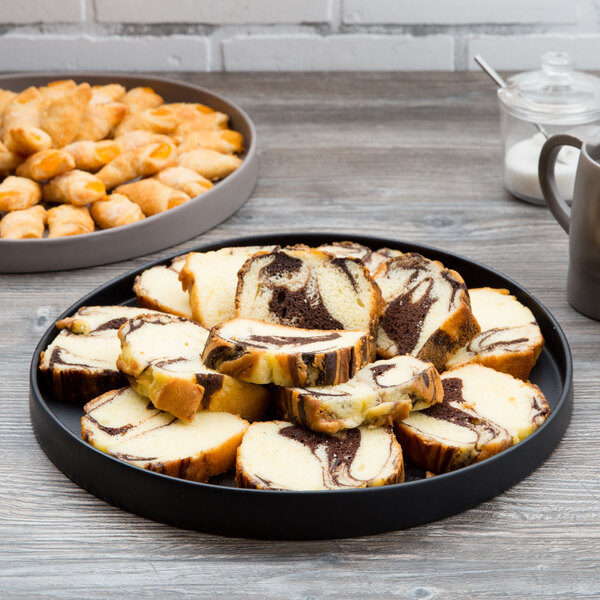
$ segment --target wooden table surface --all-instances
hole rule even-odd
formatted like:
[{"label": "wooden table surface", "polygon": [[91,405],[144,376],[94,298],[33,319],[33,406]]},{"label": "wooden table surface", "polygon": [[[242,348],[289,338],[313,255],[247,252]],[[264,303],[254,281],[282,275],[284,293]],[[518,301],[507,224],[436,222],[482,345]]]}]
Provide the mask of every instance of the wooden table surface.
[{"label": "wooden table surface", "polygon": [[[422,73],[254,74],[179,74],[175,77],[214,89],[245,108],[257,125],[260,150],[260,180],[250,200],[229,220],[204,235],[153,255],[111,265],[65,272],[1,276],[0,361],[6,368],[0,380],[0,598],[216,597],[235,598],[512,598],[600,598],[600,401],[599,396],[600,324],[577,313],[566,301],[567,236],[546,210],[513,199],[502,187],[500,139],[495,89],[480,73]],[[245,234],[327,230],[347,234],[373,234],[437,246],[494,267],[523,284],[555,315],[568,337],[574,355],[574,415],[566,435],[551,457],[527,479],[494,499],[461,514],[425,526],[363,538],[310,542],[278,542],[218,537],[156,523],[112,507],[75,485],[47,459],[33,435],[28,412],[28,367],[37,340],[63,310],[102,283],[148,261],[204,243]]]}]

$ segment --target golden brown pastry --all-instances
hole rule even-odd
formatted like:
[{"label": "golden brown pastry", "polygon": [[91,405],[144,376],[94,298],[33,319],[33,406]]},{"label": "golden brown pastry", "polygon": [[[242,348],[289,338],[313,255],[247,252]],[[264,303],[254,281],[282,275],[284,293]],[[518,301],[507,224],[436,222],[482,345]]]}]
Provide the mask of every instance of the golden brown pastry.
[{"label": "golden brown pastry", "polygon": [[121,152],[136,150],[144,146],[157,143],[166,143],[171,145],[175,145],[174,140],[170,137],[162,134],[158,134],[142,130],[128,132],[114,139],[114,141],[120,145]]},{"label": "golden brown pastry", "polygon": [[114,193],[93,203],[90,208],[91,216],[99,227],[103,229],[126,225],[146,218],[140,207],[135,203],[129,200],[125,195],[118,193]]},{"label": "golden brown pastry", "polygon": [[8,176],[0,185],[0,212],[5,211],[24,210],[38,203],[41,198],[41,189],[39,184],[27,178],[12,176]]},{"label": "golden brown pastry", "polygon": [[113,140],[103,140],[99,141],[80,141],[74,142],[62,148],[72,156],[75,162],[75,168],[88,171],[97,171],[116,157],[121,153],[121,148],[120,144]]},{"label": "golden brown pastry", "polygon": [[11,99],[16,96],[16,93],[9,90],[5,90],[0,88],[0,129],[3,123],[4,113],[7,106]]},{"label": "golden brown pastry", "polygon": [[83,83],[72,90],[59,97],[48,104],[42,112],[41,123],[41,128],[49,134],[52,139],[55,147],[61,148],[72,141],[73,141],[81,123],[85,110],[92,96],[91,88],[88,83]]},{"label": "golden brown pastry", "polygon": [[225,154],[241,153],[244,149],[243,140],[243,136],[239,132],[227,129],[215,130],[194,131],[185,136],[180,145],[180,152],[187,152],[201,148],[205,148]]},{"label": "golden brown pastry", "polygon": [[114,137],[118,137],[128,132],[136,130],[143,130],[161,134],[168,134],[174,131],[178,124],[177,118],[161,107],[141,110],[127,115],[114,129]]},{"label": "golden brown pastry", "polygon": [[112,84],[92,86],[92,99],[90,100],[90,104],[101,104],[113,102],[120,100],[126,94],[126,88],[120,84],[112,83]]},{"label": "golden brown pastry", "polygon": [[75,167],[75,162],[71,154],[61,149],[47,149],[35,153],[30,156],[18,167],[16,172],[19,177],[27,177],[36,181],[46,180],[69,171]]},{"label": "golden brown pastry", "polygon": [[148,144],[137,150],[126,151],[122,153],[105,166],[96,174],[105,184],[107,189],[111,189],[118,185],[141,176],[149,176],[174,163],[176,155],[176,149],[174,145],[166,143]]},{"label": "golden brown pastry", "polygon": [[232,173],[242,164],[242,160],[238,157],[234,155],[227,155],[208,149],[199,149],[188,152],[182,153],[177,160],[178,165],[189,168],[206,178],[210,180],[216,180],[221,179]]},{"label": "golden brown pastry", "polygon": [[72,204],[76,206],[82,206],[100,199],[104,197],[106,193],[106,189],[104,183],[93,174],[83,171],[75,169],[53,178],[44,185],[43,190],[43,197],[46,202],[59,202]]},{"label": "golden brown pastry", "polygon": [[191,198],[188,195],[180,191],[176,190],[153,179],[145,179],[133,183],[122,185],[116,188],[116,192],[124,195],[132,201],[139,205],[145,215],[150,216],[162,212],[186,202]]},{"label": "golden brown pastry", "polygon": [[46,210],[39,204],[24,210],[18,210],[8,213],[0,222],[0,238],[7,239],[23,239],[42,238],[44,233],[46,218]]},{"label": "golden brown pastry", "polygon": [[123,119],[127,111],[126,106],[122,103],[118,102],[98,103],[93,104],[90,102],[86,109],[75,137],[75,141],[89,140],[96,141],[106,138],[114,127]]},{"label": "golden brown pastry", "polygon": [[21,154],[28,155],[52,147],[52,138],[44,131],[40,127],[43,99],[36,87],[30,87],[12,98],[6,107],[4,114],[4,125],[3,141],[8,149]]},{"label": "golden brown pastry", "polygon": [[159,106],[164,102],[163,98],[159,95],[150,87],[137,87],[129,90],[120,100],[127,105],[130,113],[149,108],[155,108]]},{"label": "golden brown pastry", "polygon": [[208,179],[206,179],[192,170],[184,167],[169,167],[157,173],[154,178],[162,183],[182,192],[193,198],[203,193],[214,186]]},{"label": "golden brown pastry", "polygon": [[84,206],[80,207],[68,204],[62,204],[49,210],[47,214],[47,218],[49,230],[49,238],[55,238],[90,233],[94,231],[94,222],[91,217],[88,209]]},{"label": "golden brown pastry", "polygon": [[72,80],[58,80],[50,82],[45,86],[38,87],[38,89],[45,102],[51,102],[54,100],[75,89],[77,86],[76,81]]},{"label": "golden brown pastry", "polygon": [[178,120],[178,125],[173,135],[179,143],[191,132],[200,131],[226,129],[228,127],[229,117],[225,114],[214,110],[201,104],[181,103],[165,104],[163,108],[169,110],[175,115]]},{"label": "golden brown pastry", "polygon": [[9,173],[13,171],[24,161],[24,157],[10,150],[0,141],[0,175],[4,175]]}]

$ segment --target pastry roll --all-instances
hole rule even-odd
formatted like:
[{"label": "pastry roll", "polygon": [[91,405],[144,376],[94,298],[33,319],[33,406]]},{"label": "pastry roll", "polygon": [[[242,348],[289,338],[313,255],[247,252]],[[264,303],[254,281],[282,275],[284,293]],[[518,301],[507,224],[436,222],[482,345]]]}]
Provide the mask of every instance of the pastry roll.
[{"label": "pastry roll", "polygon": [[0,238],[7,239],[37,239],[42,238],[44,233],[46,220],[46,210],[39,204],[24,210],[18,210],[8,213],[0,222]]},{"label": "pastry roll", "polygon": [[96,174],[105,184],[107,189],[111,189],[118,185],[140,176],[146,176],[151,175],[174,163],[176,154],[175,145],[164,143],[146,145],[138,150],[133,150],[122,153],[105,166]]},{"label": "pastry roll", "polygon": [[129,200],[124,194],[114,193],[113,194],[95,202],[91,206],[90,212],[92,217],[98,226],[103,229],[126,225],[146,218],[139,205]]},{"label": "pastry roll", "polygon": [[172,134],[178,142],[181,142],[186,136],[192,132],[198,131],[217,130],[228,128],[229,116],[223,113],[215,111],[208,113],[199,113],[188,115],[181,119],[176,129]]},{"label": "pastry roll", "polygon": [[139,205],[145,215],[150,216],[162,212],[186,202],[191,198],[188,195],[180,191],[174,189],[154,179],[146,179],[135,182],[119,186],[116,190],[116,192],[124,195],[132,201]]},{"label": "pastry roll", "polygon": [[89,104],[84,114],[79,128],[75,137],[75,141],[88,140],[97,141],[106,138],[114,127],[121,122],[127,111],[126,105],[119,102],[112,102],[100,104]]},{"label": "pastry roll", "polygon": [[153,88],[147,87],[136,87],[128,91],[120,100],[126,104],[130,113],[149,108],[155,108],[161,105],[164,101],[162,97],[154,92]]},{"label": "pastry roll", "polygon": [[177,118],[161,107],[157,108],[145,109],[134,113],[128,114],[117,126],[114,131],[114,137],[118,137],[128,132],[138,130],[143,130],[161,134],[168,134],[174,131],[178,124]]},{"label": "pastry roll", "polygon": [[71,90],[53,101],[42,111],[41,128],[49,134],[52,139],[55,146],[61,148],[72,141],[75,137],[81,124],[84,113],[92,95],[91,88],[88,83],[84,83]]},{"label": "pastry roll", "polygon": [[120,100],[125,95],[126,91],[125,87],[119,84],[114,83],[112,84],[92,86],[92,99],[90,100],[90,104],[101,104],[114,102]]},{"label": "pastry roll", "polygon": [[13,97],[17,94],[9,90],[5,90],[0,88],[0,130],[2,125],[5,110],[8,104]]},{"label": "pastry roll", "polygon": [[207,179],[214,180],[221,179],[232,173],[242,164],[242,160],[238,157],[234,155],[227,155],[208,149],[198,149],[181,154],[177,162],[179,166],[190,168]]},{"label": "pastry roll", "polygon": [[28,157],[17,169],[17,175],[21,177],[27,177],[39,181],[51,178],[71,170],[75,167],[75,162],[71,154],[63,150],[49,149],[40,151]]},{"label": "pastry roll", "polygon": [[201,194],[213,187],[213,184],[207,179],[198,174],[193,170],[183,167],[170,167],[157,173],[154,178],[162,183],[185,193],[192,198]]},{"label": "pastry roll", "polygon": [[26,209],[38,203],[41,198],[41,189],[39,184],[27,178],[12,176],[8,176],[0,185],[0,211],[13,211]]},{"label": "pastry roll", "polygon": [[40,127],[43,99],[36,87],[30,87],[12,98],[5,109],[3,125],[4,129],[3,140],[8,149],[21,154],[28,155],[52,147],[52,138],[44,131]]},{"label": "pastry roll", "polygon": [[75,162],[75,168],[88,171],[97,171],[116,157],[121,153],[121,147],[115,140],[103,140],[101,141],[80,141],[74,142],[62,148],[72,156]]},{"label": "pastry roll", "polygon": [[68,204],[63,204],[49,209],[47,216],[49,231],[49,238],[55,238],[90,233],[94,231],[95,227],[89,211],[85,206],[76,206]]},{"label": "pastry roll", "polygon": [[138,130],[128,132],[114,139],[114,141],[118,143],[122,152],[138,149],[149,144],[158,143],[167,143],[175,146],[174,140],[170,137],[165,135],[153,133],[149,131]]},{"label": "pastry roll", "polygon": [[57,80],[52,82],[51,82],[46,86],[38,87],[39,91],[45,102],[51,102],[73,90],[78,86],[74,80]]},{"label": "pastry roll", "polygon": [[43,186],[43,196],[45,201],[52,202],[62,202],[80,206],[96,201],[104,197],[106,193],[106,189],[104,183],[93,174],[83,171],[74,169],[52,179]]},{"label": "pastry roll", "polygon": [[24,158],[20,155],[10,150],[0,141],[0,174],[6,174],[13,171],[23,162]]},{"label": "pastry roll", "polygon": [[225,154],[241,153],[244,149],[242,134],[236,131],[225,129],[220,130],[216,130],[194,131],[185,136],[180,146],[181,152],[187,152],[201,148],[205,148]]}]

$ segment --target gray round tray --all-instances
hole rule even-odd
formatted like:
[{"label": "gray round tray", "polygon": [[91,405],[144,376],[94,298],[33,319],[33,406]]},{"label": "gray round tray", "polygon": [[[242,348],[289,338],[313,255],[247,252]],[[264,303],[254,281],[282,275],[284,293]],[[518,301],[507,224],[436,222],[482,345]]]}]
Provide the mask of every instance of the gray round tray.
[{"label": "gray round tray", "polygon": [[219,224],[242,206],[254,189],[258,174],[258,162],[256,133],[253,123],[244,111],[223,97],[197,86],[161,78],[115,74],[69,73],[32,73],[25,75],[0,76],[0,88],[20,91],[32,85],[39,86],[58,79],[71,79],[96,85],[118,82],[128,88],[140,86],[150,86],[168,102],[199,102],[229,115],[232,128],[243,134],[246,148],[243,164],[233,173],[203,194],[182,205],[132,224],[81,235],[62,238],[25,240],[0,240],[0,272],[17,273],[64,270],[105,264],[155,252],[196,236]]}]

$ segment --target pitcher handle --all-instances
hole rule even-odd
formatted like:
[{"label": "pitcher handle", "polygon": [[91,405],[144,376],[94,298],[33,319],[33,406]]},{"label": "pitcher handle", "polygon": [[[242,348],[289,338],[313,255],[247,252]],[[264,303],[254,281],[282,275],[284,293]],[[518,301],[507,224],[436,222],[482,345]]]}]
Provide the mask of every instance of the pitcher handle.
[{"label": "pitcher handle", "polygon": [[550,137],[545,143],[540,154],[538,169],[538,174],[541,188],[544,198],[557,222],[561,225],[564,230],[569,234],[570,224],[571,210],[564,199],[559,194],[556,182],[554,169],[556,160],[562,146],[569,145],[581,150],[583,142],[578,138],[572,135],[566,134],[559,134]]}]

